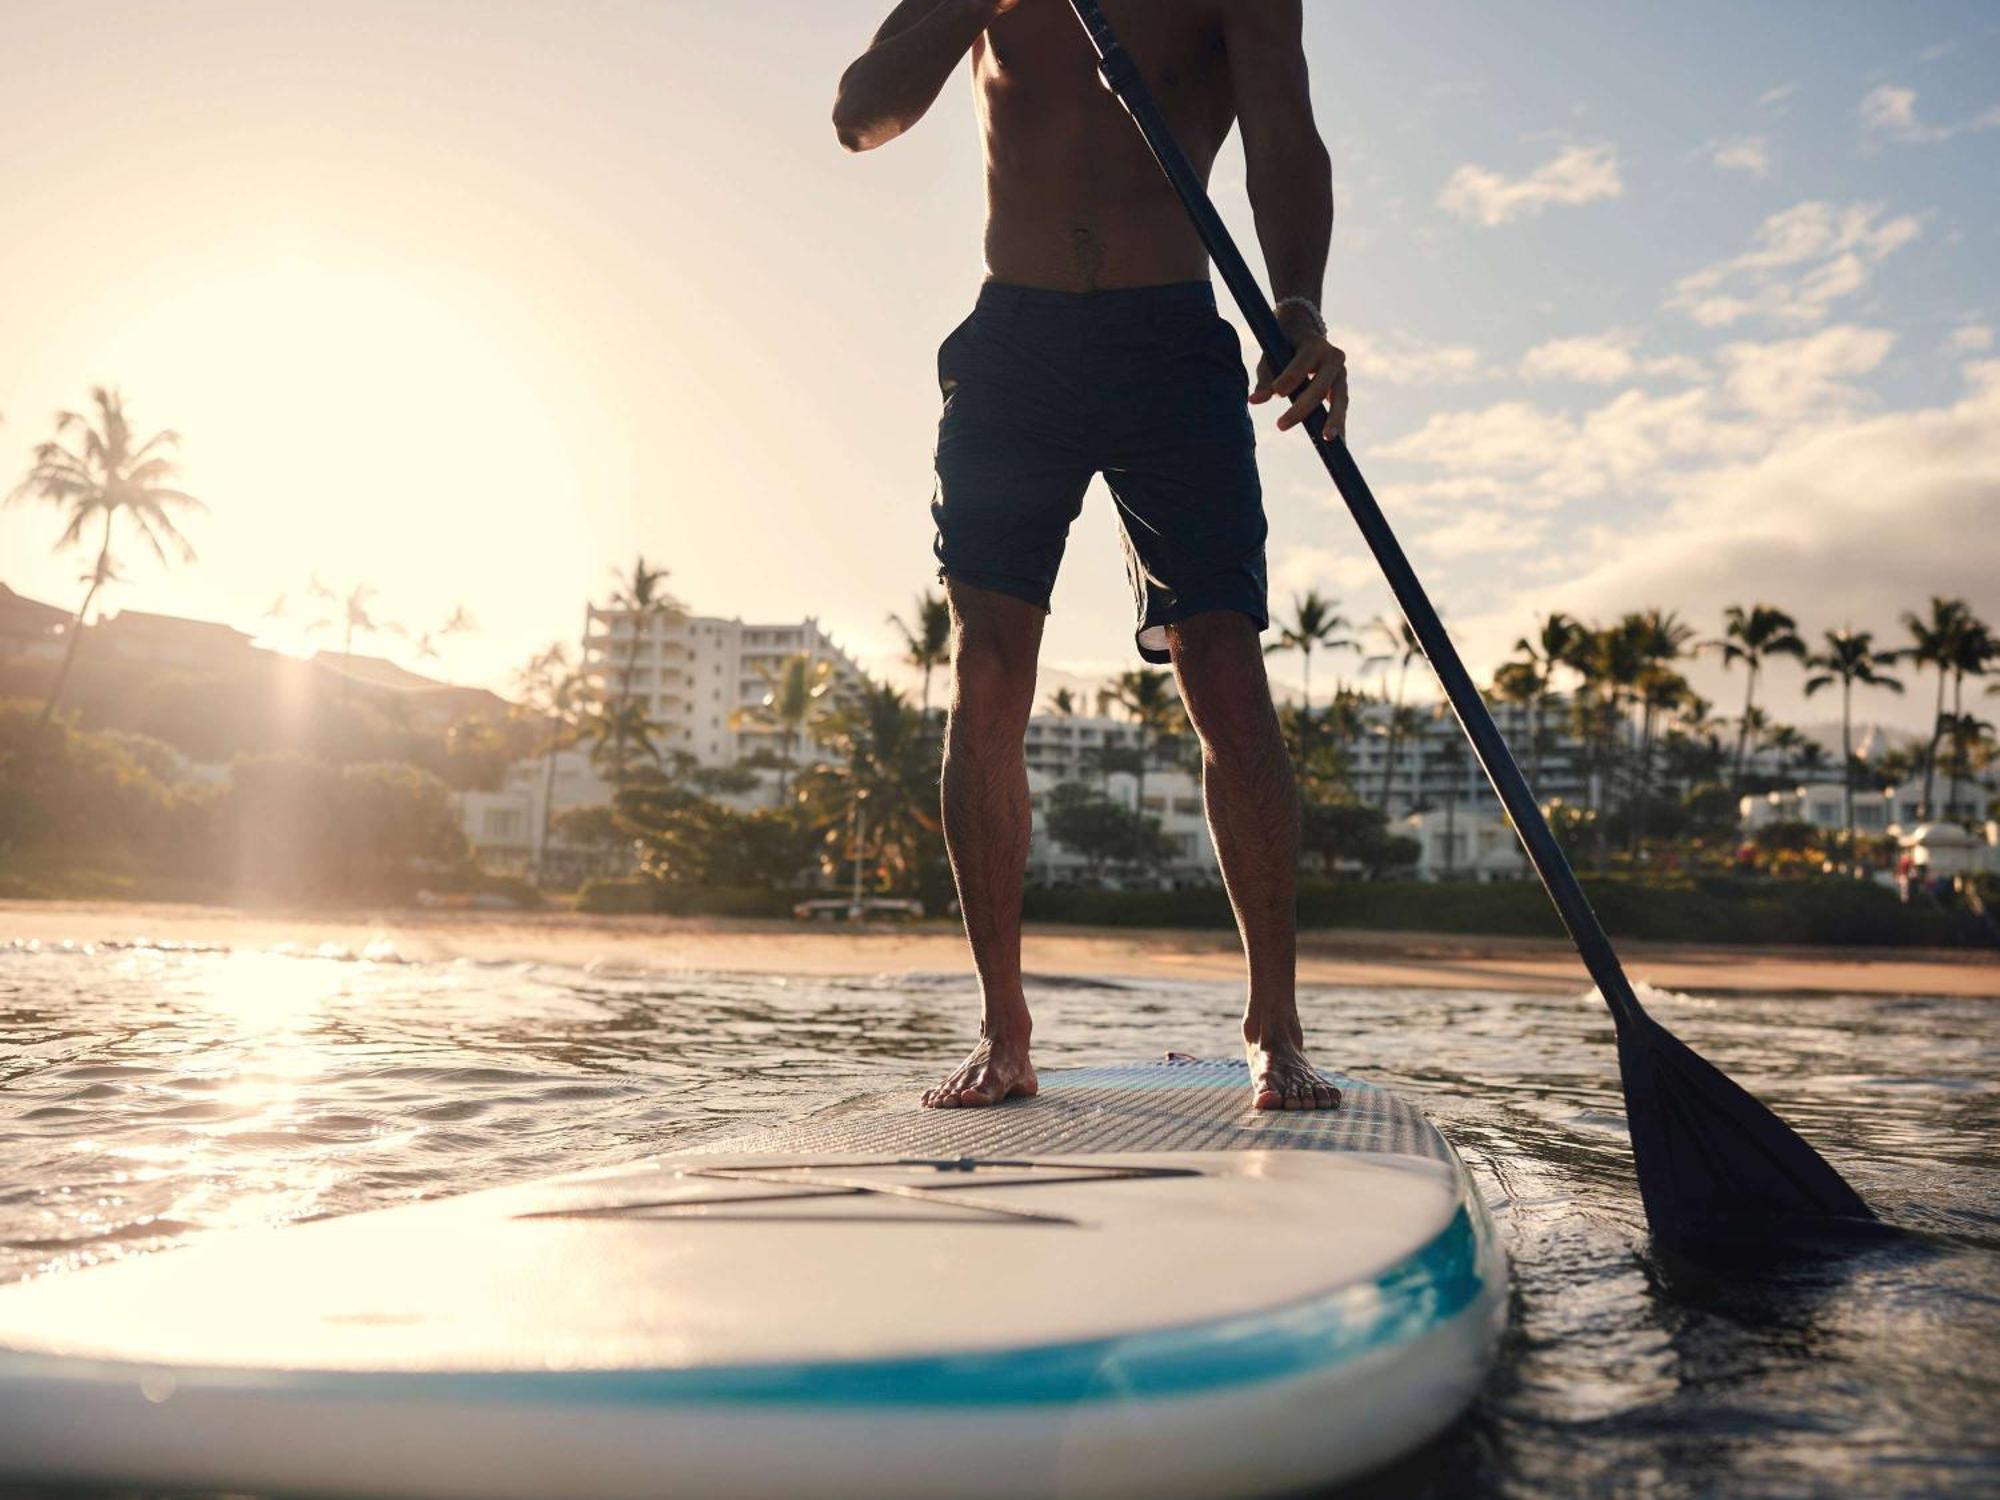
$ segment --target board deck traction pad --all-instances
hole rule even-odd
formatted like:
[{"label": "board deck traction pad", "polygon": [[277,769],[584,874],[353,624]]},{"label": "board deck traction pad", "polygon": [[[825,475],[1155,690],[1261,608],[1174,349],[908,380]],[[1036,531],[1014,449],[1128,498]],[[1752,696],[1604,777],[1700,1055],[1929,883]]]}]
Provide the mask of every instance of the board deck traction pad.
[{"label": "board deck traction pad", "polygon": [[1247,1065],[1241,1061],[1169,1061],[1149,1064],[1053,1069],[1040,1075],[1040,1094],[987,1108],[944,1110],[909,1107],[884,1110],[880,1099],[832,1110],[799,1126],[709,1143],[686,1153],[855,1154],[892,1153],[932,1159],[947,1155],[980,1158],[1027,1155],[1265,1150],[1301,1150],[1410,1155],[1450,1164],[1453,1154],[1435,1127],[1418,1109],[1384,1088],[1338,1074],[1325,1075],[1343,1091],[1338,1109],[1304,1111],[1253,1110]]}]

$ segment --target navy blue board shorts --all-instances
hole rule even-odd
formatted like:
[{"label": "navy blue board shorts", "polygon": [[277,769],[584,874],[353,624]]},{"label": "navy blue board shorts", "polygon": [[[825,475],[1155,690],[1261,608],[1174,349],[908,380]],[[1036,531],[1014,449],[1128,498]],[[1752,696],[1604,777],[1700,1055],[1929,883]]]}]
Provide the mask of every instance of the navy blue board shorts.
[{"label": "navy blue board shorts", "polygon": [[1080,294],[988,282],[971,314],[939,347],[938,374],[944,405],[938,432],[933,513],[939,577],[1006,594],[1047,610],[1071,525],[1093,475],[1103,474],[1117,507],[1137,613],[1139,653],[1150,662],[1168,662],[1166,626],[1205,611],[1234,610],[1267,628],[1266,526],[1247,399],[1248,378],[1237,333],[1218,313],[1212,288],[1204,281]]}]

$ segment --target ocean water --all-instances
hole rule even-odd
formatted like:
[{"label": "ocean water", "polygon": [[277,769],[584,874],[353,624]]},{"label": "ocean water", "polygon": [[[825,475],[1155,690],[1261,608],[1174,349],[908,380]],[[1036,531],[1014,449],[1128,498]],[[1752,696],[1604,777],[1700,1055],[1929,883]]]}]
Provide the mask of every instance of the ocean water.
[{"label": "ocean water", "polygon": [[[1516,1278],[1510,1331],[1488,1389],[1464,1423],[1366,1491],[1411,1496],[1972,1496],[2000,1494],[2000,1009],[1989,999],[1656,996],[1660,1017],[1817,1142],[1886,1218],[1913,1232],[1897,1241],[1753,1281],[1673,1275],[1650,1258],[1625,1144],[1609,1019],[1591,996],[1326,988],[1301,1000],[1318,1058],[1403,1091],[1426,1108],[1471,1164],[1506,1236]],[[393,952],[198,950],[138,945],[0,947],[0,1283],[155,1253],[228,1229],[343,1214],[640,1156],[799,1115],[884,1088],[919,1087],[959,1058],[974,1027],[976,995],[961,975],[812,979],[588,966],[404,962]],[[1143,1060],[1168,1049],[1231,1056],[1237,995],[1229,986],[1034,976],[1042,1065]]]}]

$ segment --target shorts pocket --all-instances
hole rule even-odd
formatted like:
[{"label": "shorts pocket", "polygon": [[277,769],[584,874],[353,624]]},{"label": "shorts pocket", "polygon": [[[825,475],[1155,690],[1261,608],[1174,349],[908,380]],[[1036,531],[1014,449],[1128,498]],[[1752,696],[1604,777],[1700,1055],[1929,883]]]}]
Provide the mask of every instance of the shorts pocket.
[{"label": "shorts pocket", "polygon": [[977,315],[976,310],[960,322],[945,338],[938,348],[936,359],[937,375],[941,396],[948,399],[956,388],[963,376],[966,351]]}]

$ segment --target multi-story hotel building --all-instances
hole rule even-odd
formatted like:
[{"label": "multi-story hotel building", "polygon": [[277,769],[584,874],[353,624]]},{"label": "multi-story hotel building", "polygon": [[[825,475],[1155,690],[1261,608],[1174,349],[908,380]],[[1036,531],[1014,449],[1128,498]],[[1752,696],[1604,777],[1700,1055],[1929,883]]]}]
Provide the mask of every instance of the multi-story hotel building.
[{"label": "multi-story hotel building", "polygon": [[589,606],[583,636],[583,670],[599,694],[610,700],[629,690],[656,726],[655,740],[663,752],[685,751],[705,766],[728,766],[780,753],[780,734],[737,720],[739,710],[754,710],[772,690],[773,680],[788,658],[799,656],[829,664],[833,691],[858,690],[867,680],[852,659],[811,616],[797,623],[767,624],[665,611],[653,615],[641,630],[632,611]]}]

